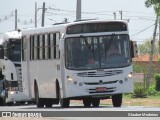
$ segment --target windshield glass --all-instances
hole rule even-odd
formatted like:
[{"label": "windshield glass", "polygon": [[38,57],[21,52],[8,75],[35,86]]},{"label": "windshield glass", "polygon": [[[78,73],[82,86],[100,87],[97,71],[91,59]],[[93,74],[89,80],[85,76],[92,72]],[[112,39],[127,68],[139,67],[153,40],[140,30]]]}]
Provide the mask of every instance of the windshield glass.
[{"label": "windshield glass", "polygon": [[9,48],[9,59],[12,61],[20,61],[21,59],[21,45],[20,41],[22,40],[17,39],[16,41],[15,38],[13,42],[13,40],[11,40],[8,48]]},{"label": "windshield glass", "polygon": [[81,70],[82,69],[98,69],[103,68],[101,69],[110,68],[115,68],[129,66],[131,62],[129,44],[129,36],[127,35],[118,35],[112,34],[114,35],[100,36],[96,36],[86,37],[82,36],[78,37],[66,38],[65,42],[66,68],[71,69]]},{"label": "windshield glass", "polygon": [[18,91],[18,82],[16,81],[9,81],[8,84],[8,90],[11,91]]}]

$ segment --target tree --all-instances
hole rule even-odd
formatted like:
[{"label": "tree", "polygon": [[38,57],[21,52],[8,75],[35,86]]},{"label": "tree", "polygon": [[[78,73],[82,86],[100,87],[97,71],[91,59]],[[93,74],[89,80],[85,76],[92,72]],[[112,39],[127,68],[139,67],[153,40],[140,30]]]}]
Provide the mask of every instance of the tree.
[{"label": "tree", "polygon": [[146,76],[146,87],[149,88],[150,82],[151,74],[153,71],[153,60],[152,62],[153,58],[154,49],[156,34],[157,28],[158,18],[159,10],[160,6],[159,8],[160,4],[159,6],[160,0],[146,0],[145,4],[147,8],[148,7],[149,7],[153,6],[155,11],[157,15],[156,16],[155,27],[153,37],[153,39],[151,43],[152,43],[151,46],[151,50],[149,63],[148,72]]},{"label": "tree", "polygon": [[[140,44],[139,43],[138,48],[139,55],[150,54],[151,48],[151,40],[149,39],[147,40],[142,44]],[[158,42],[156,42],[155,45],[154,50],[154,54],[158,54],[158,45],[159,47]],[[156,41],[157,41],[157,40],[156,39]]]},{"label": "tree", "polygon": [[146,0],[145,2],[145,6],[148,7],[152,7],[153,6],[156,14],[159,14],[160,2],[160,0]]}]

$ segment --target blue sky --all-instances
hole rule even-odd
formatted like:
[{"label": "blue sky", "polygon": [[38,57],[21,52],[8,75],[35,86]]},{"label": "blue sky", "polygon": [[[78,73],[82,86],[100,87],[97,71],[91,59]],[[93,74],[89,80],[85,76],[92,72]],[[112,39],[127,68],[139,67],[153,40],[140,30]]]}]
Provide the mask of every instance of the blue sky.
[{"label": "blue sky", "polygon": [[[151,38],[153,34],[155,18],[155,14],[153,8],[146,8],[144,4],[145,0],[82,0],[82,19],[91,19],[95,18],[102,19],[110,19],[108,20],[114,19],[113,12],[116,12],[117,18],[118,19],[120,19],[120,16],[119,11],[123,11],[123,19],[128,20],[129,20],[129,24],[130,34],[131,39],[138,41],[138,43],[142,43],[143,42],[147,39]],[[11,13],[14,15],[14,10],[17,9],[18,11],[18,28],[25,28],[34,27],[34,10],[35,2],[37,2],[37,7],[39,8],[38,13],[38,25],[40,28],[41,20],[41,14],[42,12],[40,8],[42,8],[42,3],[45,2],[46,4],[46,8],[48,8],[45,15],[45,26],[49,26],[55,23],[56,22],[61,22],[66,18],[71,22],[75,20],[76,18],[76,1],[78,0],[0,0],[0,35],[1,37],[3,32],[14,30],[14,16],[12,16],[11,17]],[[50,8],[54,8],[54,10],[52,9],[48,9]],[[147,29],[145,28],[150,27]]]}]

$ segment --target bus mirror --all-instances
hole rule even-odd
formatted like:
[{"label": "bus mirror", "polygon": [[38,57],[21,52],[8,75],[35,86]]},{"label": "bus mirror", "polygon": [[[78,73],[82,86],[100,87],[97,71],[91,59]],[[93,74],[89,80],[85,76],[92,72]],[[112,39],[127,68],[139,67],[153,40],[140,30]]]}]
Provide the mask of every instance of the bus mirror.
[{"label": "bus mirror", "polygon": [[135,41],[131,41],[131,54],[132,58],[137,57],[138,57],[138,53],[137,42]]},{"label": "bus mirror", "polygon": [[0,59],[4,59],[4,50],[2,45],[0,45]]},{"label": "bus mirror", "polygon": [[11,47],[13,50],[15,47],[14,43]]}]

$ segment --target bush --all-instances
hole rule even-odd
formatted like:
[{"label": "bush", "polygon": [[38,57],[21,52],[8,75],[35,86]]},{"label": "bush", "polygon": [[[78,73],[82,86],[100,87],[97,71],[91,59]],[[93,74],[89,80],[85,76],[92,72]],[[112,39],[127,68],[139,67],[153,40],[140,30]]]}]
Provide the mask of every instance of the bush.
[{"label": "bush", "polygon": [[147,97],[147,93],[148,93],[147,89],[142,86],[135,86],[134,93],[132,97],[137,98],[146,98]]},{"label": "bush", "polygon": [[160,91],[160,74],[156,74],[155,73],[154,78],[156,82],[155,89],[156,91]]},{"label": "bush", "polygon": [[159,96],[160,94],[160,92],[156,91],[155,88],[156,85],[155,82],[151,84],[148,91],[148,95],[151,96]]}]

